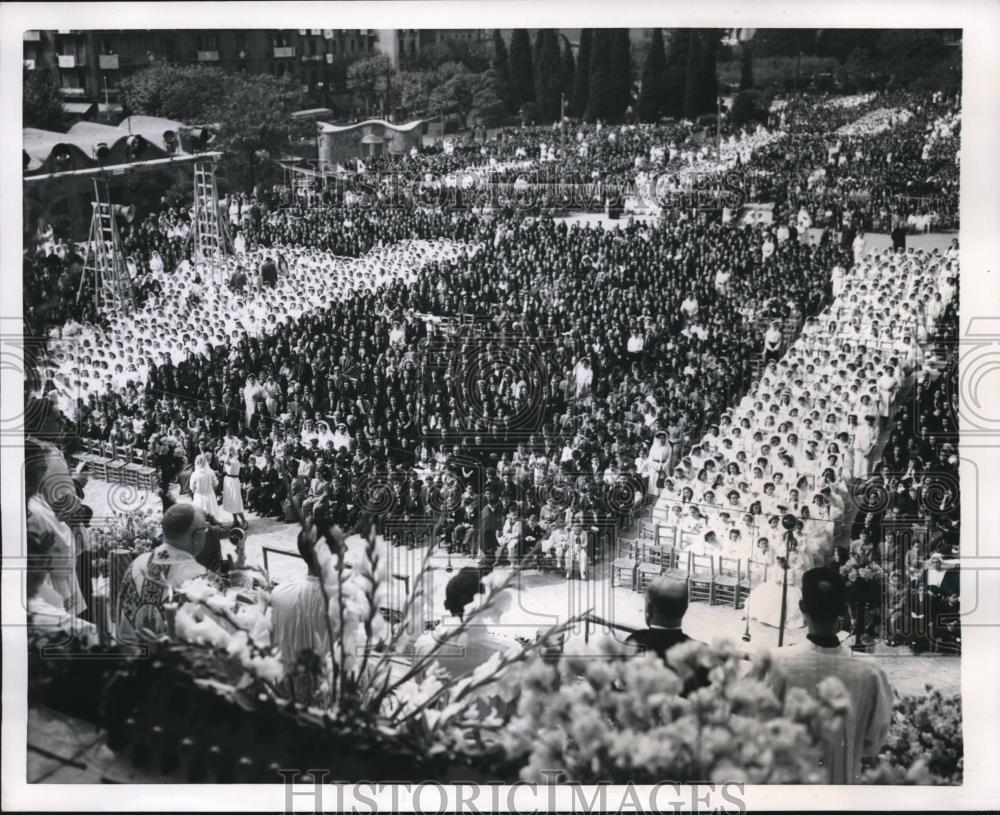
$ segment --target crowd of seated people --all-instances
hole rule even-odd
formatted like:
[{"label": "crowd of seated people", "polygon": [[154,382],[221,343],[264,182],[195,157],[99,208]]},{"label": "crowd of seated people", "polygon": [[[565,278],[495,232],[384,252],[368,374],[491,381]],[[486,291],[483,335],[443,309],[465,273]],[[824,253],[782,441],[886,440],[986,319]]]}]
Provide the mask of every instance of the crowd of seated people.
[{"label": "crowd of seated people", "polygon": [[960,649],[960,581],[959,577],[960,493],[956,399],[958,370],[953,348],[958,326],[958,298],[951,296],[937,318],[931,346],[917,375],[912,395],[897,411],[884,450],[861,494],[869,498],[854,526],[849,557],[858,560],[866,557],[883,572],[878,586],[862,599],[874,617],[863,634],[884,636],[889,642],[909,644],[914,651]]},{"label": "crowd of seated people", "polygon": [[[676,530],[677,543],[684,552],[773,564],[787,541],[782,518],[793,515],[797,565],[792,578],[815,565],[841,564],[854,593],[853,620],[858,638],[870,638],[877,624],[882,582],[868,567],[882,557],[876,532],[885,519],[874,511],[852,516],[873,489],[889,482],[879,473],[871,483],[867,477],[886,468],[874,459],[881,431],[887,426],[901,388],[910,380],[919,353],[957,313],[957,244],[945,253],[884,253],[868,255],[834,281],[835,300],[820,316],[807,319],[801,335],[780,362],[770,364],[756,387],[691,449],[664,484],[654,516],[667,530]],[[925,448],[903,429],[908,422],[932,435],[939,433],[945,412],[946,388],[927,390],[923,372],[915,385],[920,410],[915,425],[905,411],[898,416],[885,456],[909,472],[890,480],[902,498],[926,489],[957,518],[957,459],[947,465],[944,480],[924,479],[912,472]],[[895,502],[885,510],[895,520]],[[845,526],[854,521],[851,536]],[[760,606],[751,613],[759,619]]]},{"label": "crowd of seated people", "polygon": [[[602,230],[531,219],[497,222],[467,214],[451,225],[477,241],[403,241],[352,262],[310,246],[254,247],[228,262],[252,271],[243,288],[206,284],[184,263],[142,309],[53,347],[52,389],[74,416],[83,435],[141,447],[156,432],[181,437],[189,462],[207,452],[221,473],[224,445],[238,448],[248,504],[258,513],[292,518],[288,509],[357,488],[363,480],[422,465],[421,490],[441,490],[448,456],[474,461],[476,495],[490,497],[489,479],[546,487],[566,481],[581,496],[572,508],[605,507],[600,485],[634,484],[639,498],[660,486],[649,459],[655,433],[663,431],[676,446],[703,433],[710,419],[746,387],[770,318],[815,313],[828,294],[830,268],[850,261],[841,248],[786,241],[764,252],[769,236],[759,227],[718,224],[701,215],[680,222]],[[542,506],[507,488],[495,497],[515,497],[525,521]],[[438,357],[460,361],[455,371],[427,366],[428,341]],[[472,320],[468,329],[439,327],[458,312]],[[407,477],[399,505],[428,505],[410,494]],[[583,289],[574,282],[579,274],[592,274],[599,285]],[[265,284],[262,269],[270,262],[278,268],[273,285]],[[519,440],[527,449],[509,460]]]}]

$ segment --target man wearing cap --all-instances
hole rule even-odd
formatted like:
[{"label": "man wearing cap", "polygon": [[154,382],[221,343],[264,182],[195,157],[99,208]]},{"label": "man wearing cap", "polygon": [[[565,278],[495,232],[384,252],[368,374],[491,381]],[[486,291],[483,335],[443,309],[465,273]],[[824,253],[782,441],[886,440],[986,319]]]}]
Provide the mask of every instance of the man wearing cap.
[{"label": "man wearing cap", "polygon": [[835,568],[816,567],[802,575],[800,608],[808,627],[807,642],[771,651],[773,666],[770,681],[777,697],[783,700],[789,688],[801,688],[816,696],[820,684],[830,677],[836,677],[845,686],[850,703],[844,720],[826,738],[821,766],[828,774],[828,784],[856,784],[861,782],[861,762],[863,756],[876,756],[887,738],[893,707],[893,693],[885,673],[870,656],[852,652],[841,645],[837,636],[839,620],[845,609],[846,591],[844,580]]}]

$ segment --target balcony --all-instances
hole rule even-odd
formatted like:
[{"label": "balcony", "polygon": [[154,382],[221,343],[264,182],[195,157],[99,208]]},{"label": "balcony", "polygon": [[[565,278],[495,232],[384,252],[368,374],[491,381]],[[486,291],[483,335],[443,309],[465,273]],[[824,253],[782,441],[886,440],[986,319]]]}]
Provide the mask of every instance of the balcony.
[{"label": "balcony", "polygon": [[26,30],[23,34],[23,40],[26,42],[41,42],[41,30]]},{"label": "balcony", "polygon": [[82,66],[82,59],[78,60],[77,55],[63,55],[61,54],[57,56],[58,62],[58,67],[61,69],[70,69]]},{"label": "balcony", "polygon": [[119,70],[119,54],[103,54],[99,56],[99,68],[102,70]]},{"label": "balcony", "polygon": [[275,58],[294,58],[296,54],[296,50],[294,46],[277,46],[273,49]]},{"label": "balcony", "polygon": [[220,60],[220,55],[218,50],[211,50],[203,51],[199,50],[197,53],[197,58],[199,62],[216,62]]},{"label": "balcony", "polygon": [[65,97],[83,97],[85,94],[85,88],[81,87],[61,87],[59,90],[60,94]]}]

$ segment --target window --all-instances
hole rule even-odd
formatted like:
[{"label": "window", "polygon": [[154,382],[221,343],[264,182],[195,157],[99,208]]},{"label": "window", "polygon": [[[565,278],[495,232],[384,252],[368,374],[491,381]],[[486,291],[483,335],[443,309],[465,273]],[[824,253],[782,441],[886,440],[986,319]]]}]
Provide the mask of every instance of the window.
[{"label": "window", "polygon": [[114,40],[110,38],[101,38],[100,43],[100,55],[110,55],[118,53]]},{"label": "window", "polygon": [[246,34],[241,32],[236,34],[236,48],[238,53],[242,52],[246,52]]},{"label": "window", "polygon": [[273,47],[289,47],[292,45],[290,33],[284,31],[277,31],[273,36]]}]

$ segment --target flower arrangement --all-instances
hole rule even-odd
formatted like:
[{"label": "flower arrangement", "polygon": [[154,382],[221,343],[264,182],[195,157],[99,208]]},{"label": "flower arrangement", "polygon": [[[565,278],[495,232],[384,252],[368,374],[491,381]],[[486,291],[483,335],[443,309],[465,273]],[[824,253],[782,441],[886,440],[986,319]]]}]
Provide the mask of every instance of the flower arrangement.
[{"label": "flower arrangement", "polygon": [[152,550],[163,540],[160,525],[162,513],[150,506],[139,510],[128,512],[115,512],[106,523],[87,529],[89,549],[103,555],[115,550],[125,550],[136,556]]},{"label": "flower arrangement", "polygon": [[[654,655],[624,659],[623,645],[605,638],[590,655],[563,658],[557,667],[536,660],[522,676],[522,692],[516,715],[503,736],[507,753],[527,759],[519,775],[525,781],[548,781],[557,769],[565,780],[586,783],[656,783],[668,779],[675,782],[822,783],[820,742],[827,728],[835,727],[849,705],[845,688],[836,678],[822,683],[818,700],[797,688],[789,691],[782,706],[765,681],[771,661],[755,660],[743,676],[744,663],[733,645],[721,642],[711,647],[696,643],[678,645],[669,652],[670,668]],[[686,680],[706,669],[711,684],[682,696]]]},{"label": "flower arrangement", "polygon": [[[450,679],[439,665],[439,656],[449,646],[460,646],[473,628],[496,620],[512,603],[512,587],[517,579],[516,569],[499,579],[494,573],[483,578],[483,591],[467,609],[460,624],[436,630],[431,646],[418,652],[413,646],[426,627],[426,587],[430,585],[430,569],[435,546],[429,547],[399,612],[397,625],[389,627],[381,612],[388,600],[387,545],[379,536],[346,536],[332,529],[315,546],[328,613],[329,653],[321,655],[320,705],[334,716],[350,714],[362,729],[375,729],[383,737],[418,745],[430,755],[461,753],[465,759],[492,749],[489,734],[497,732],[505,722],[500,713],[517,682],[513,668],[560,643],[576,618],[542,632],[536,640],[497,654],[458,681]],[[313,526],[306,534],[319,535]]]},{"label": "flower arrangement", "polygon": [[149,454],[151,466],[156,467],[160,475],[160,487],[162,492],[167,492],[171,483],[175,480],[183,469],[187,462],[186,450],[182,441],[175,436],[165,433],[155,433],[150,438],[147,447]]},{"label": "flower arrangement", "polygon": [[841,574],[844,578],[849,588],[859,584],[874,585],[881,585],[886,574],[880,565],[872,561],[865,562],[859,560],[852,556],[840,568]]},{"label": "flower arrangement", "polygon": [[877,760],[872,762],[865,774],[865,783],[884,784],[960,785],[963,779],[963,751],[961,698],[959,694],[945,695],[928,684],[925,695],[901,697],[896,703],[888,740]]}]

